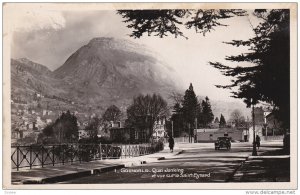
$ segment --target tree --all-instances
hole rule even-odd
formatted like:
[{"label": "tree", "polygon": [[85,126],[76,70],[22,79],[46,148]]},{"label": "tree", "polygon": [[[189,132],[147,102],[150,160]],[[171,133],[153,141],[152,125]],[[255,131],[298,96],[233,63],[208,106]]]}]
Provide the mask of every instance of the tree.
[{"label": "tree", "polygon": [[219,118],[217,116],[214,121],[214,123],[220,123]]},{"label": "tree", "polygon": [[202,120],[204,127],[207,127],[213,120],[214,119],[214,115],[213,115],[209,99],[210,98],[206,97],[205,100],[202,101]]},{"label": "tree", "polygon": [[[218,85],[217,87],[231,89],[233,93],[233,97],[243,99],[247,106],[255,105],[260,101],[267,102],[274,106],[274,113],[277,119],[281,121],[284,128],[289,130],[290,126],[290,86],[289,82],[290,62],[290,29],[289,25],[290,21],[290,11],[287,9],[277,9],[271,10],[255,9],[252,14],[263,21],[257,27],[253,28],[256,36],[245,41],[241,40],[234,40],[228,43],[234,46],[246,46],[250,48],[250,52],[244,53],[240,55],[226,57],[226,60],[239,63],[242,62],[249,62],[254,64],[250,66],[239,65],[234,68],[230,66],[226,66],[218,62],[210,62],[211,65],[220,70],[226,76],[234,77],[232,85],[224,86]],[[227,26],[220,23],[220,20],[237,16],[247,16],[246,10],[190,10],[119,10],[118,13],[125,19],[124,23],[130,23],[126,26],[134,30],[130,36],[136,38],[140,38],[145,32],[149,36],[153,34],[162,38],[170,34],[177,36],[184,36],[179,27],[185,26],[187,29],[195,28],[196,32],[202,33],[203,35],[218,26]]]},{"label": "tree", "polygon": [[53,136],[54,132],[53,131],[53,124],[48,124],[42,131],[42,132],[46,137],[50,137]]},{"label": "tree", "polygon": [[171,99],[174,103],[175,104],[181,105],[183,101],[183,95],[177,92],[173,92],[169,95],[169,99]]},{"label": "tree", "polygon": [[[184,124],[182,123],[184,123],[183,119],[182,108],[181,103],[178,102],[177,101],[173,107],[173,113],[171,117],[171,121],[173,122],[173,131],[174,137],[179,137],[181,133],[184,128]],[[170,129],[172,128],[171,126]]]},{"label": "tree", "polygon": [[141,132],[145,132],[145,139],[148,141],[151,136],[152,136],[154,128],[154,122],[165,117],[169,114],[167,103],[160,95],[155,94],[151,95],[147,94],[148,95],[140,95],[137,97],[133,99],[133,103],[128,107],[127,111],[127,115],[126,126],[129,127],[135,128],[141,131]]},{"label": "tree", "polygon": [[44,135],[46,137],[48,141],[45,142],[47,142],[50,140],[51,143],[62,143],[78,141],[78,133],[77,118],[73,115],[71,114],[69,110],[65,113],[62,113],[60,117],[52,124],[47,125],[42,131],[42,134],[38,136],[40,139],[44,139]]},{"label": "tree", "polygon": [[242,46],[246,46],[249,48],[249,52],[240,54],[240,55],[227,57],[226,60],[238,63],[243,62],[247,62],[253,64],[250,66],[238,66],[234,67],[226,66],[218,62],[211,62],[210,64],[221,71],[223,75],[233,77],[235,78],[231,85],[223,86],[219,85],[216,87],[226,88],[232,90],[233,97],[243,99],[247,106],[255,105],[260,101],[267,102],[274,106],[274,113],[277,119],[281,121],[284,128],[289,130],[290,124],[290,86],[289,82],[290,62],[290,29],[289,24],[290,18],[290,14],[289,10],[272,10],[268,11],[264,10],[255,10],[255,15],[263,20],[263,22],[253,29],[256,36],[245,41],[243,40],[233,40],[232,42],[226,43],[237,47]]},{"label": "tree", "polygon": [[196,10],[180,9],[165,9],[161,10],[118,10],[117,14],[119,14],[125,19],[124,22],[129,23],[126,27],[133,29],[132,34],[129,36],[136,38],[140,38],[144,34],[158,36],[162,38],[171,34],[175,36],[175,37],[180,36],[187,38],[180,29],[182,26],[188,29],[195,29],[196,33],[201,33],[204,35],[212,30],[218,26],[228,26],[221,23],[220,24],[220,20],[237,16],[242,16],[246,14],[246,12],[242,10],[230,9],[232,10],[220,9],[221,10],[213,9],[205,9],[207,10],[200,9]]},{"label": "tree", "polygon": [[[193,86],[191,82],[189,87],[185,92],[185,93],[182,104],[182,110],[183,118],[185,123],[190,129],[187,130],[189,131],[195,127],[195,120],[197,116],[197,113],[199,106],[198,100],[193,89]],[[191,132],[191,136],[193,136],[193,132]]]},{"label": "tree", "polygon": [[90,121],[88,125],[89,126],[84,127],[86,128],[84,129],[88,131],[88,137],[91,138],[96,138],[98,133],[98,129],[100,125],[100,119],[97,117],[93,117]]},{"label": "tree", "polygon": [[120,110],[117,106],[113,105],[108,108],[107,109],[104,113],[102,117],[103,120],[106,121],[110,122],[111,121],[115,122],[119,120],[120,120],[121,116],[121,114],[122,114]]},{"label": "tree", "polygon": [[219,127],[221,128],[226,127],[226,122],[224,117],[221,113]]},{"label": "tree", "polygon": [[245,123],[245,119],[241,112],[237,109],[236,109],[231,113],[231,117],[230,119],[233,123],[234,121],[234,123],[236,127],[240,127],[241,125]]},{"label": "tree", "polygon": [[62,113],[62,114],[59,119],[55,122],[53,127],[54,133],[60,142],[71,142],[78,141],[78,133],[77,118],[73,115],[71,114],[69,110],[65,113]]}]

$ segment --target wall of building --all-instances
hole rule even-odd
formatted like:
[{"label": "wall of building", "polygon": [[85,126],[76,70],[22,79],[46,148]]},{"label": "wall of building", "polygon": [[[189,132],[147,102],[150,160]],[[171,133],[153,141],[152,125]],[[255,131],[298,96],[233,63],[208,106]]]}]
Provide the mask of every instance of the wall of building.
[{"label": "wall of building", "polygon": [[243,141],[244,139],[244,135],[243,131],[216,131],[212,132],[197,132],[197,138],[196,136],[197,142],[214,142],[216,141],[218,137],[223,137],[227,135],[227,136],[232,138],[232,140]]}]

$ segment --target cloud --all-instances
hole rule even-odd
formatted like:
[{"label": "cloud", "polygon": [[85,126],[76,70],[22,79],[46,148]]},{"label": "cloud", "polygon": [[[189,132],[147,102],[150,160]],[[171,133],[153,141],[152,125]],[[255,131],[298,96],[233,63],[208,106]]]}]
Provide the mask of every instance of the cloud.
[{"label": "cloud", "polygon": [[[208,65],[208,61],[216,61],[225,62],[224,58],[229,55],[239,54],[241,49],[223,43],[223,41],[230,41],[234,39],[246,39],[253,34],[248,18],[242,17],[229,19],[225,20],[229,27],[220,27],[205,36],[196,33],[192,30],[185,30],[185,34],[190,38],[187,40],[180,37],[169,36],[162,39],[154,36],[144,36],[139,39],[134,39],[129,37],[131,30],[126,27],[126,23],[122,22],[124,19],[114,11],[75,11],[53,12],[43,10],[43,13],[37,11],[33,12],[23,13],[24,18],[18,18],[19,23],[13,36],[12,53],[12,58],[19,58],[24,57],[41,64],[46,65],[49,69],[54,70],[63,64],[71,54],[90,41],[93,37],[113,37],[123,39],[130,39],[136,43],[146,45],[149,49],[154,51],[178,73],[187,88],[192,81],[195,90],[198,94],[207,95],[213,99],[231,99],[229,92],[222,89],[215,88],[214,84],[229,84],[230,79],[221,75],[219,71]],[[251,22],[254,21],[250,18]]]},{"label": "cloud", "polygon": [[15,32],[27,32],[52,29],[57,30],[64,28],[65,26],[66,21],[61,12],[54,11],[50,11],[42,10],[44,11],[32,10],[19,10],[17,14],[12,18],[13,29],[11,29]]},{"label": "cloud", "polygon": [[20,24],[24,20],[28,20],[26,23],[18,25],[13,36],[12,51],[12,58],[18,58],[25,57],[42,64],[53,70],[61,66],[70,55],[82,46],[88,43],[93,37],[107,37],[105,36],[113,37],[126,38],[129,31],[119,15],[115,14],[115,11],[74,11],[52,12],[46,12],[44,13],[35,12],[21,15],[26,16],[19,21]]}]

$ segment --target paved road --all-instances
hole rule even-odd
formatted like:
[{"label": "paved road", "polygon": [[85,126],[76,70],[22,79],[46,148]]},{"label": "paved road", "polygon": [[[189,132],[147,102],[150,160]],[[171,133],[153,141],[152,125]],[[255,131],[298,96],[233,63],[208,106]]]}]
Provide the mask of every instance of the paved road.
[{"label": "paved road", "polygon": [[[119,183],[182,183],[215,182],[226,182],[230,180],[235,172],[252,152],[252,146],[248,143],[232,143],[232,150],[219,150],[215,151],[212,143],[198,143],[196,144],[177,144],[177,147],[184,149],[182,153],[165,159],[158,162],[147,164],[141,166],[124,168],[122,169],[96,175],[74,179],[62,183],[83,184],[89,184],[94,183],[98,184]],[[262,143],[259,153],[271,150],[279,149],[279,143]]]}]

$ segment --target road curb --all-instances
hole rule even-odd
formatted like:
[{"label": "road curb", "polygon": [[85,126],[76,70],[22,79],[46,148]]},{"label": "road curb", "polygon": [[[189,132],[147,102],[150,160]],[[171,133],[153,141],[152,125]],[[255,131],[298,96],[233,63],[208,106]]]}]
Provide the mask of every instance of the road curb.
[{"label": "road curb", "polygon": [[[123,164],[121,165],[117,165],[100,168],[99,168],[73,173],[61,175],[47,178],[33,179],[24,180],[19,183],[24,184],[47,184],[61,182],[69,180],[74,178],[75,177],[84,177],[97,174],[103,173],[114,170],[115,169],[120,169],[125,167],[125,165]],[[16,182],[18,182],[17,180]]]},{"label": "road curb", "polygon": [[[14,180],[11,182],[17,185],[18,184],[48,184],[62,182],[81,177],[85,177],[89,176],[103,173],[127,167],[138,166],[149,163],[153,162],[157,162],[161,160],[165,160],[166,159],[166,155],[162,155],[158,157],[155,157],[155,160],[148,159],[144,160],[138,159],[132,161],[120,163],[119,165],[115,165],[99,168],[72,173],[60,175],[52,177],[44,178],[40,178],[21,180]],[[173,156],[181,154],[184,150],[180,150],[172,155]]]},{"label": "road curb", "polygon": [[249,158],[249,160],[254,159],[264,159],[277,158],[275,159],[284,158],[290,158],[290,155],[279,155],[275,156],[249,156],[248,160]]}]

